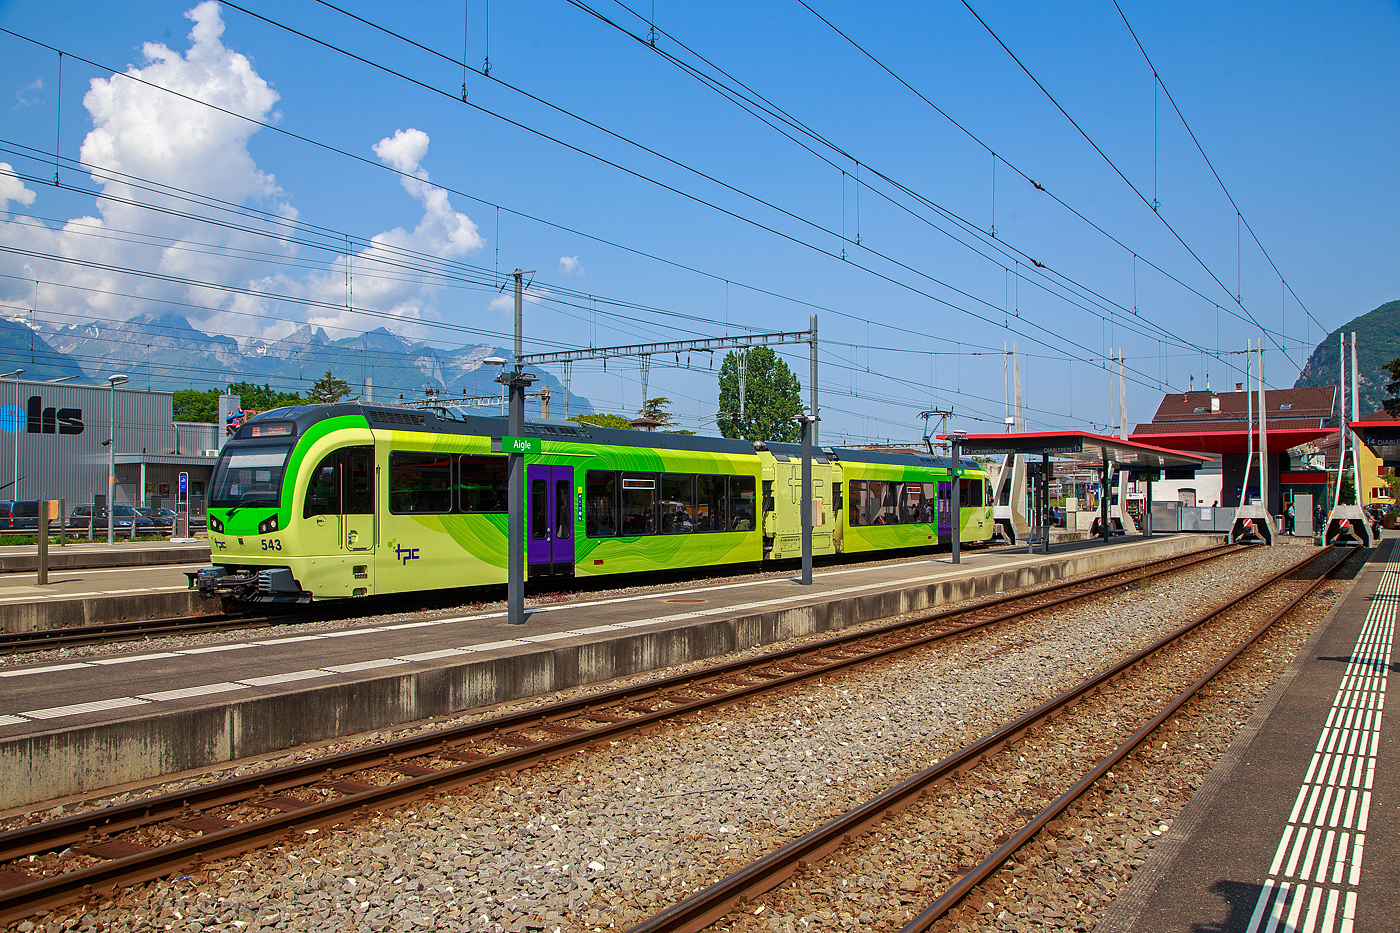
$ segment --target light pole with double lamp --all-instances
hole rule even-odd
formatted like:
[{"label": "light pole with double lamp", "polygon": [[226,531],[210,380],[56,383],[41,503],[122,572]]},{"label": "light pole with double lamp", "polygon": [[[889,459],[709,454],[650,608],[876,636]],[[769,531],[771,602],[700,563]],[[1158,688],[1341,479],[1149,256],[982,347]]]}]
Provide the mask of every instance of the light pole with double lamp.
[{"label": "light pole with double lamp", "polygon": [[[106,442],[109,449],[109,475],[107,503],[108,545],[115,545],[115,514],[114,503],[115,481],[115,387],[128,381],[128,376],[120,373],[108,377],[109,385],[109,437]],[[135,513],[133,513],[133,523],[135,522]]]},{"label": "light pole with double lamp", "polygon": [[[20,427],[22,423],[21,410],[18,404],[18,395],[19,391],[17,377],[15,384],[15,405],[14,444],[14,463],[13,486],[11,490],[11,499],[18,500],[18,452]],[[26,373],[26,369],[17,369],[0,377],[5,379],[14,378]]]}]

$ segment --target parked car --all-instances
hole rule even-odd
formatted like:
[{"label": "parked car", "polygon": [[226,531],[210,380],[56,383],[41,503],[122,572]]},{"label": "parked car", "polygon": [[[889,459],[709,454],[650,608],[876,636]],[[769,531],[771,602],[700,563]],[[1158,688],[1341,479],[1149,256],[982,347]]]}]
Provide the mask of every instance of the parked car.
[{"label": "parked car", "polygon": [[[151,518],[137,514],[130,505],[116,505],[113,510],[115,521],[114,529],[120,533],[124,528],[129,534],[134,519],[137,533],[155,528],[155,523]],[[74,506],[70,514],[69,527],[86,529],[93,514],[92,506],[88,505]],[[107,531],[107,512],[99,509],[92,523],[94,530]]]},{"label": "parked car", "polygon": [[0,501],[0,530],[37,530],[38,524],[38,500],[23,500],[11,501]]},{"label": "parked car", "polygon": [[154,526],[159,529],[170,529],[175,525],[176,513],[168,508],[136,507],[136,513],[151,520]]}]

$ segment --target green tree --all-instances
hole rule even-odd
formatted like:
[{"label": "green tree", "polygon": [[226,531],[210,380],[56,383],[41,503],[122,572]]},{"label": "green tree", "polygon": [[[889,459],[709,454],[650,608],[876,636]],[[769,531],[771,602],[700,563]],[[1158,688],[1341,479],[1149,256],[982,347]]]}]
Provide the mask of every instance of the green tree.
[{"label": "green tree", "polygon": [[1391,501],[1393,503],[1400,502],[1400,477],[1397,477],[1395,469],[1387,469],[1383,475],[1383,480],[1389,488]]},{"label": "green tree", "polygon": [[323,377],[316,381],[307,394],[307,402],[328,404],[342,400],[351,394],[351,389],[345,381],[334,376],[331,370],[327,370]]},{"label": "green tree", "polygon": [[215,389],[204,390],[182,389],[173,392],[173,420],[179,422],[191,422],[214,423],[217,418],[219,390]]},{"label": "green tree", "polygon": [[265,411],[288,406],[304,404],[304,400],[299,393],[283,392],[271,389],[269,384],[258,385],[246,382],[229,384],[227,390],[228,394],[239,396],[241,406],[248,410]]},{"label": "green tree", "polygon": [[602,427],[626,430],[633,430],[629,420],[619,415],[608,413],[594,413],[574,416],[567,419],[577,423],[594,425]]},{"label": "green tree", "polygon": [[727,353],[721,365],[719,381],[719,427],[724,437],[795,443],[801,439],[801,426],[795,420],[802,412],[800,384],[785,362],[769,347],[758,347],[747,351],[744,418],[739,419],[739,355],[737,351]]},{"label": "green tree", "polygon": [[1385,387],[1386,391],[1391,397],[1382,401],[1384,411],[1392,417],[1400,418],[1400,356],[1384,364],[1382,368],[1389,373],[1390,380]]},{"label": "green tree", "polygon": [[1341,481],[1340,500],[1341,504],[1350,505],[1356,504],[1356,492],[1352,477],[1349,473],[1342,476]]}]

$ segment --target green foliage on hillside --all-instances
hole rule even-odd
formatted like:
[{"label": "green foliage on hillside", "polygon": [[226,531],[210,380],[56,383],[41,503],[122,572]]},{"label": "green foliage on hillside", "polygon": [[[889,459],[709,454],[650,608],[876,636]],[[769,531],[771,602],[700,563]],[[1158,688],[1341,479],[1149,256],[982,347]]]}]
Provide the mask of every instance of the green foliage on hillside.
[{"label": "green foliage on hillside", "polygon": [[[1360,413],[1363,417],[1382,410],[1387,393],[1386,386],[1391,379],[1385,364],[1400,356],[1400,299],[1387,303],[1346,323],[1326,337],[1313,352],[1293,387],[1338,385],[1339,343],[1342,334],[1347,334],[1347,378],[1350,383],[1350,334],[1356,331],[1360,395]],[[1348,386],[1347,398],[1343,400],[1349,418],[1351,390]],[[1276,364],[1271,361],[1268,365],[1271,371]]]}]

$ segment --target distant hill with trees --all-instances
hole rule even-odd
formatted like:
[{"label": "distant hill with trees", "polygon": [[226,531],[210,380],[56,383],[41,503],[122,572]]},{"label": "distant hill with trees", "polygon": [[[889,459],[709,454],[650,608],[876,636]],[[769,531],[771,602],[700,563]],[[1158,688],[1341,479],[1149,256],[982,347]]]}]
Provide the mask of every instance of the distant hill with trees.
[{"label": "distant hill with trees", "polygon": [[[1388,302],[1365,314],[1354,318],[1331,333],[1315,348],[1293,387],[1338,385],[1338,342],[1342,334],[1347,334],[1348,383],[1350,381],[1350,334],[1356,331],[1360,397],[1360,414],[1364,416],[1381,410],[1387,397],[1386,384],[1392,380],[1385,364],[1400,356],[1400,300]],[[1345,406],[1349,418],[1351,392],[1348,388]]]}]

